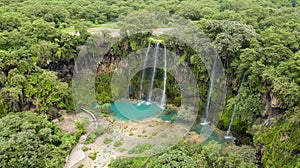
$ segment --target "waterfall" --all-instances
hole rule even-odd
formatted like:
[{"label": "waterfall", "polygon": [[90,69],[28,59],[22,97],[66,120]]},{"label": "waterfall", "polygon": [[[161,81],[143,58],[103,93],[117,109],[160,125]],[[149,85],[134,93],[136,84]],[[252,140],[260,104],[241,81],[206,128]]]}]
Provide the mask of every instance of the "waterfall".
[{"label": "waterfall", "polygon": [[[234,139],[234,137],[230,135],[230,131],[233,123],[234,118],[235,118],[237,107],[237,103],[235,103],[234,106],[233,112],[231,118],[229,126],[227,130],[226,135],[224,138],[227,139]],[[238,95],[236,96],[239,96],[240,89],[242,88],[245,78],[245,74],[244,74],[240,87],[238,91]],[[239,101],[239,98],[238,99]]]},{"label": "waterfall", "polygon": [[227,130],[226,135],[224,138],[227,139],[233,139],[233,137],[229,135],[230,133],[231,128],[232,126],[233,120],[234,120],[237,107],[237,106],[236,102],[234,105],[234,109],[232,114],[229,126]]},{"label": "waterfall", "polygon": [[164,73],[163,86],[163,90],[161,98],[161,99],[160,105],[163,109],[165,105],[165,100],[166,86],[167,70],[167,61],[166,50],[166,46],[164,46]]},{"label": "waterfall", "polygon": [[159,51],[159,44],[161,43],[157,42],[159,43],[156,43],[154,56],[154,60],[153,69],[151,81],[149,89],[149,92],[147,100],[147,104],[149,105],[151,103],[152,97],[153,86],[155,77],[156,69],[157,60],[157,56]]},{"label": "waterfall", "polygon": [[145,57],[143,66],[142,77],[140,84],[140,91],[139,96],[140,100],[142,100],[142,96],[144,91],[144,81],[146,68],[148,57],[148,56],[150,49],[150,43],[149,41],[147,51]]},{"label": "waterfall", "polygon": [[207,125],[211,122],[208,121],[209,108],[210,109],[211,96],[214,85],[215,71],[217,61],[217,57],[216,55],[213,61],[213,65],[212,70],[210,77],[210,84],[208,93],[206,103],[205,112],[205,116],[204,121],[199,124],[203,125]]}]

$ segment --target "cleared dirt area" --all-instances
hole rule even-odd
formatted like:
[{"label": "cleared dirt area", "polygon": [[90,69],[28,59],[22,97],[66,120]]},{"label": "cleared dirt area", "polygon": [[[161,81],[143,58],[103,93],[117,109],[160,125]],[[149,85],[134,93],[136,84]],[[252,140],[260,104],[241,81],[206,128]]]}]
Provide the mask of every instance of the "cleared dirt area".
[{"label": "cleared dirt area", "polygon": [[[173,125],[169,122],[166,122],[159,119],[148,119],[142,122],[126,121],[120,121],[118,120],[113,122],[112,118],[102,118],[97,120],[98,125],[105,128],[109,127],[112,131],[99,136],[94,143],[89,144],[85,144],[88,134],[93,130],[93,126],[95,126],[95,123],[91,123],[88,129],[86,134],[81,137],[78,144],[74,148],[66,160],[65,168],[71,168],[84,167],[88,168],[93,167],[107,167],[111,160],[112,159],[118,156],[132,156],[136,154],[128,152],[134,148],[138,145],[150,145],[153,147],[159,146],[163,141],[167,142],[170,138],[171,132],[186,132],[187,130],[177,125]],[[60,121],[56,119],[54,122],[61,127],[63,131],[73,133],[77,131],[75,127],[75,121],[80,120],[84,118],[89,118],[92,122],[92,118],[87,114],[83,113],[77,114],[74,112],[69,113],[61,112],[62,116]],[[189,136],[196,141],[197,135]],[[154,153],[151,150],[150,153]]]},{"label": "cleared dirt area", "polygon": [[53,120],[53,122],[59,126],[62,130],[64,132],[69,132],[72,136],[77,130],[77,129],[75,125],[75,121],[78,120],[76,116],[76,112],[75,111],[67,113],[66,112],[65,110],[61,110],[60,113],[62,115],[60,119]]}]

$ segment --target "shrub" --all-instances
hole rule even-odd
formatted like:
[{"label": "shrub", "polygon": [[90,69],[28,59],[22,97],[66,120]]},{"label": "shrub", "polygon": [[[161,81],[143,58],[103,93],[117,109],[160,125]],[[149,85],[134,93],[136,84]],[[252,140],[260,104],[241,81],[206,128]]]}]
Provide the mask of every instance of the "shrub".
[{"label": "shrub", "polygon": [[108,144],[112,142],[113,140],[109,138],[105,138],[103,142],[104,144]]},{"label": "shrub", "polygon": [[137,145],[128,151],[128,154],[140,154],[147,150],[152,149],[150,148],[154,145],[148,144],[139,144]]}]

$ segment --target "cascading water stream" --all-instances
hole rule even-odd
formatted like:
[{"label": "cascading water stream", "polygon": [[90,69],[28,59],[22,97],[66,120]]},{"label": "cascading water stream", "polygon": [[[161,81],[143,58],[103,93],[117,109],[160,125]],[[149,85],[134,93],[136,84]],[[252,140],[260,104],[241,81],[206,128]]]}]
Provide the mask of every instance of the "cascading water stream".
[{"label": "cascading water stream", "polygon": [[[236,114],[237,107],[237,103],[235,103],[234,106],[233,112],[231,118],[229,126],[227,130],[226,135],[224,138],[227,139],[234,139],[234,137],[230,135],[231,128]],[[245,79],[245,75],[244,75],[239,89],[238,91],[238,95],[236,96],[239,96],[240,90],[242,87]]]},{"label": "cascading water stream", "polygon": [[140,84],[140,91],[139,96],[140,100],[142,100],[142,96],[144,91],[144,83],[146,67],[148,59],[148,55],[150,50],[150,43],[149,41],[147,51],[145,57],[143,66],[142,77]]},{"label": "cascading water stream", "polygon": [[163,86],[163,90],[161,98],[161,100],[160,104],[161,108],[164,108],[165,104],[165,99],[166,87],[167,71],[167,61],[166,50],[166,46],[164,46],[164,73]]},{"label": "cascading water stream", "polygon": [[160,43],[158,43],[160,42],[156,43],[154,57],[153,71],[150,85],[149,92],[146,104],[149,104],[147,105],[151,104],[152,98],[153,86],[155,78],[156,68],[157,60],[157,56],[159,51],[159,47]]},{"label": "cascading water stream", "polygon": [[231,128],[232,126],[233,120],[234,120],[237,107],[237,106],[236,102],[234,105],[234,109],[232,114],[230,123],[226,133],[226,136],[223,138],[228,139],[233,139],[234,137],[229,135],[230,133]]},{"label": "cascading water stream", "polygon": [[211,100],[211,96],[213,89],[214,85],[215,71],[217,59],[217,57],[216,55],[213,61],[212,74],[211,72],[210,79],[210,84],[208,93],[206,103],[205,112],[205,116],[204,121],[199,124],[203,125],[207,125],[211,122],[208,121],[210,105]]}]

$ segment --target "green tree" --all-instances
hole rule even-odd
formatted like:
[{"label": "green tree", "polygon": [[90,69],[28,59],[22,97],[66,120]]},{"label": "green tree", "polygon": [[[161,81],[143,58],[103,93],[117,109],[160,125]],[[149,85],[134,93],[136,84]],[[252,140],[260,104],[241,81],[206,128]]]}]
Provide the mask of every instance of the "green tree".
[{"label": "green tree", "polygon": [[[13,113],[6,116],[0,119],[0,146],[1,144],[0,153],[0,167],[46,167],[61,167],[63,166],[66,155],[70,152],[71,148],[74,144],[74,142],[69,135],[61,132],[59,128],[52,123],[48,121],[45,116],[41,116],[31,112],[24,112],[20,113]],[[64,139],[64,141],[62,141],[62,137],[69,137]]]},{"label": "green tree", "polygon": [[300,143],[298,135],[300,134],[300,130],[299,128],[300,122],[299,117],[300,119],[300,111],[299,105],[287,111],[283,118],[276,118],[273,123],[269,126],[256,126],[256,132],[254,137],[254,141],[257,147],[261,149],[263,153],[261,159],[264,167],[298,167],[300,162],[300,155],[297,154],[297,152],[300,147]]},{"label": "green tree", "polygon": [[244,146],[233,146],[229,147],[230,152],[229,152],[227,157],[223,160],[225,160],[224,167],[229,168],[233,167],[244,168],[252,168],[259,167],[255,164],[257,163],[256,155],[256,151],[253,147],[242,145]]},{"label": "green tree", "polygon": [[188,156],[188,154],[184,151],[175,149],[167,152],[159,156],[155,159],[152,159],[150,163],[147,164],[147,168],[153,168],[172,167],[185,168],[183,167],[196,168],[197,166],[197,165],[195,161],[192,157]]},{"label": "green tree", "polygon": [[200,19],[202,16],[201,10],[201,6],[200,3],[194,2],[185,2],[181,3],[178,10],[177,9],[177,14],[186,18],[193,20],[200,20]]},{"label": "green tree", "polygon": [[137,11],[137,12],[130,13],[129,15],[124,18],[124,21],[121,26],[121,33],[126,36],[144,32],[144,33],[149,32],[153,33],[152,32],[152,30],[158,27],[158,23],[156,15],[153,13],[146,12],[141,11]]},{"label": "green tree", "polygon": [[224,60],[226,69],[228,66],[229,68],[229,63],[235,58],[238,56],[240,49],[246,48],[250,46],[250,42],[253,38],[257,38],[259,36],[258,35],[253,27],[249,25],[246,25],[240,22],[235,21],[213,20],[211,21],[207,21],[203,26],[204,30],[213,41],[216,48],[221,58]]},{"label": "green tree", "polygon": [[133,159],[129,158],[127,158],[117,157],[117,158],[113,160],[109,163],[108,167],[113,168],[131,168],[134,162],[133,163]]}]

